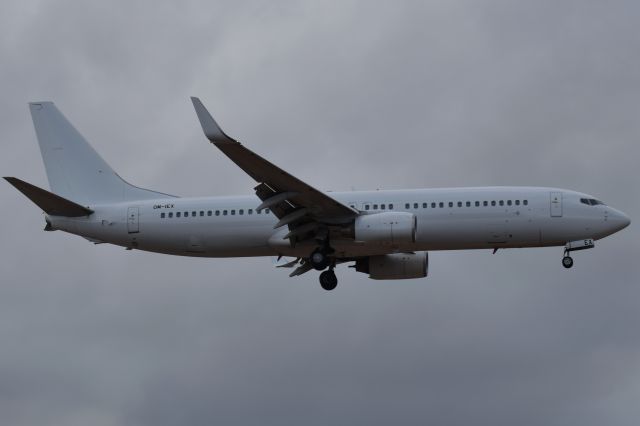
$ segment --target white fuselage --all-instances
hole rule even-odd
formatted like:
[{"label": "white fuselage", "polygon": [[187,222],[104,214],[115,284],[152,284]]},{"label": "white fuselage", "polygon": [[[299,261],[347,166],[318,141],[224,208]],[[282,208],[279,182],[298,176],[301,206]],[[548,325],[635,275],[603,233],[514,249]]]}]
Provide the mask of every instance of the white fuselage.
[{"label": "white fuselage", "polygon": [[[624,214],[606,205],[589,205],[579,201],[590,196],[570,190],[532,187],[480,187],[435,189],[332,192],[331,197],[366,214],[388,211],[412,212],[417,218],[416,242],[399,245],[365,243],[348,239],[331,239],[337,257],[356,257],[410,251],[505,248],[555,246],[582,239],[600,239],[625,227],[629,222]],[[274,229],[277,219],[270,211],[255,212],[259,201],[254,195],[229,197],[171,198],[102,205],[88,206],[96,212],[87,217],[74,218],[47,216],[53,228],[83,236],[93,241],[109,243],[142,250],[178,255],[208,257],[269,256],[276,255],[307,257],[317,243],[311,241],[291,247],[288,240],[283,239],[288,227]]]}]

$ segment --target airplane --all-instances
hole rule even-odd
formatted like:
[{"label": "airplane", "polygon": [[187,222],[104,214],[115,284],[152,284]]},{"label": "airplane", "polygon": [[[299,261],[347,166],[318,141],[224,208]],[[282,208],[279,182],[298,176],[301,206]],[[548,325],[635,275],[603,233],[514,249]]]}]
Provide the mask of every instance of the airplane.
[{"label": "airplane", "polygon": [[257,183],[252,196],[180,197],[137,187],[126,182],[104,161],[52,102],[33,102],[29,105],[50,188],[45,190],[14,177],[4,178],[45,212],[45,231],[59,230],[78,235],[96,244],[109,243],[131,249],[176,255],[211,258],[273,256],[295,258],[278,266],[294,269],[289,276],[297,276],[312,270],[322,271],[318,277],[324,290],[334,290],[338,282],[334,269],[343,262],[377,280],[424,278],[428,273],[428,252],[438,250],[493,249],[564,246],[562,264],[566,269],[573,266],[572,252],[595,247],[593,243],[630,225],[630,217],[587,194],[558,188],[512,186],[334,192],[323,192],[295,177],[249,149],[223,131],[198,98],[192,97],[192,102],[205,137]]}]

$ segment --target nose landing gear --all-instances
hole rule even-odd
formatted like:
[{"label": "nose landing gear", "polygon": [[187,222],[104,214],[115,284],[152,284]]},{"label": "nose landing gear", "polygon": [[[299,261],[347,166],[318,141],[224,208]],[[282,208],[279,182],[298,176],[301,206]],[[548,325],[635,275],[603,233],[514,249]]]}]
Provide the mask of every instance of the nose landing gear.
[{"label": "nose landing gear", "polygon": [[568,269],[572,267],[574,262],[572,258],[573,257],[570,257],[568,252],[565,252],[565,254],[562,260],[562,265],[566,268]]},{"label": "nose landing gear", "polygon": [[574,251],[589,249],[594,247],[594,239],[585,239],[581,240],[572,241],[568,242],[565,246],[564,255],[562,261],[563,266],[568,269],[572,267],[574,262],[571,256],[570,258],[570,253]]}]

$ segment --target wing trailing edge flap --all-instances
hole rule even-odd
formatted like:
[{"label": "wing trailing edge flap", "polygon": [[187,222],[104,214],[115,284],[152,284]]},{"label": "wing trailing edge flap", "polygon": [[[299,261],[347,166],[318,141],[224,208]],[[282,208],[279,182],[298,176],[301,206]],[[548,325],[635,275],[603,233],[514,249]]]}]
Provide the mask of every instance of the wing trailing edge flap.
[{"label": "wing trailing edge flap", "polygon": [[256,211],[260,211],[278,204],[291,198],[295,197],[300,194],[294,192],[283,192],[276,195],[270,197],[265,200],[257,207],[256,206]]},{"label": "wing trailing edge flap", "polygon": [[266,205],[270,208],[272,212],[279,220],[274,229],[287,225],[289,230],[282,239],[290,239],[290,246],[294,246],[297,242],[306,240],[314,237],[317,230],[322,225],[308,214],[308,208],[300,206],[289,200],[293,195],[286,195],[296,193],[284,192],[278,193],[268,185],[262,183],[254,188],[256,194],[263,202],[259,207]]},{"label": "wing trailing edge flap", "polygon": [[[301,264],[294,271],[289,274],[289,277],[299,276],[313,269],[312,264],[308,261],[302,260],[297,258],[295,262],[298,262],[299,259]],[[352,261],[352,259],[337,259],[336,264],[340,264]],[[291,262],[291,267],[296,265],[292,262]]]},{"label": "wing trailing edge flap", "polygon": [[69,200],[14,177],[3,177],[7,181],[48,214],[54,216],[76,217],[87,216],[94,212],[90,209],[82,206]]},{"label": "wing trailing edge flap", "polygon": [[292,277],[301,275],[311,270],[312,266],[310,262],[305,262],[298,267],[292,272],[289,275],[289,277]]}]

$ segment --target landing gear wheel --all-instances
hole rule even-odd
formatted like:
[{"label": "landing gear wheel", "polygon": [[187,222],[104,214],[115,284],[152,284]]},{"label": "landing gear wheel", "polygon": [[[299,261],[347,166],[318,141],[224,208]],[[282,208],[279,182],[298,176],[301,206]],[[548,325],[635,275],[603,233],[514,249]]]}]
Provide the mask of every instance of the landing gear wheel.
[{"label": "landing gear wheel", "polygon": [[325,252],[318,249],[316,250],[310,255],[309,260],[313,268],[320,271],[325,269],[329,266],[331,262],[329,258]]},{"label": "landing gear wheel", "polygon": [[333,270],[328,270],[321,273],[319,278],[322,289],[329,291],[335,289],[338,283],[337,278]]},{"label": "landing gear wheel", "polygon": [[573,259],[569,256],[567,255],[563,257],[562,261],[562,265],[566,268],[568,269],[572,267],[574,262],[573,263]]}]

